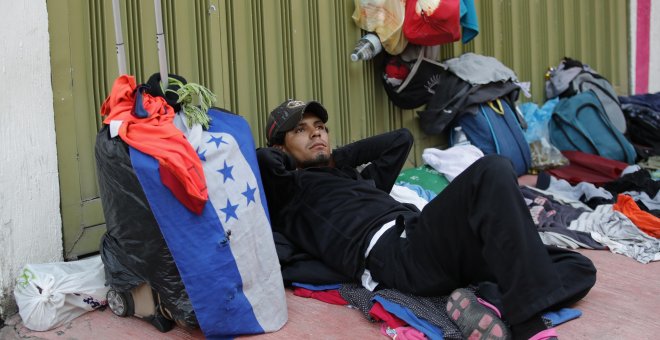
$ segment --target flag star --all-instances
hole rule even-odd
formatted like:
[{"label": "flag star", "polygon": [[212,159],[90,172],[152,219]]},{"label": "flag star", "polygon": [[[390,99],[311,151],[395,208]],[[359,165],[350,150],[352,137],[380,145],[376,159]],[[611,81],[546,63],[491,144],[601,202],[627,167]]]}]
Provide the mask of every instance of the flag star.
[{"label": "flag star", "polygon": [[254,196],[256,191],[256,188],[251,188],[248,182],[247,185],[246,191],[242,192],[242,193],[247,199],[247,204],[248,206],[250,202],[254,202],[256,203]]},{"label": "flag star", "polygon": [[232,173],[233,167],[234,166],[228,166],[226,160],[224,162],[224,168],[217,170],[218,172],[222,173],[224,177],[223,179],[223,183],[225,183],[228,178],[234,180]]},{"label": "flag star", "polygon": [[204,151],[200,153],[198,147],[197,154],[198,156],[201,161],[206,161],[205,154],[207,150],[204,150]]},{"label": "flag star", "polygon": [[227,199],[227,204],[225,208],[220,209],[226,216],[225,222],[228,222],[230,218],[238,219],[237,214],[236,216],[236,211],[239,205],[232,205],[229,199]]},{"label": "flag star", "polygon": [[216,137],[212,135],[211,134],[211,139],[206,142],[209,143],[214,142],[219,149],[219,144],[228,144],[228,142],[224,141],[222,136]]}]

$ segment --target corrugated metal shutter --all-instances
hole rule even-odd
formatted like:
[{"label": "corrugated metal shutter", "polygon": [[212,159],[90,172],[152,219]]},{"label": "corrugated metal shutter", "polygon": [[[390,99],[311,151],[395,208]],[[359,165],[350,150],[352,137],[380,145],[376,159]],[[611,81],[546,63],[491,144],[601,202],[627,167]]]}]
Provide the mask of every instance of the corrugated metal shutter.
[{"label": "corrugated metal shutter", "polygon": [[[408,165],[420,165],[422,148],[443,145],[444,137],[424,135],[419,128],[414,110],[401,110],[390,103],[382,87],[380,79],[382,56],[368,62],[350,62],[349,54],[362,33],[351,18],[354,8],[354,0],[261,0],[163,0],[165,32],[170,71],[212,89],[220,97],[217,105],[241,114],[249,121],[258,145],[264,145],[263,128],[268,110],[287,98],[318,99],[329,109],[333,142],[338,145],[398,127],[407,127],[416,135],[416,142]],[[590,65],[610,80],[619,94],[626,94],[628,81],[627,2],[618,0],[476,0],[481,33],[467,45],[457,43],[443,47],[441,53],[443,59],[457,56],[464,52],[473,52],[496,57],[516,72],[521,81],[530,81],[534,101],[540,103],[544,100],[543,77],[547,68],[556,65],[563,55],[578,59]],[[58,147],[65,227],[65,248],[69,254],[76,254],[73,246],[79,242],[81,229],[100,223],[97,202],[93,219],[82,218],[81,202],[96,202],[98,190],[94,181],[93,145],[94,135],[100,122],[97,112],[117,74],[111,2],[102,0],[49,0],[49,11]],[[129,72],[142,82],[158,70],[153,0],[123,0],[124,37],[127,45]]]}]

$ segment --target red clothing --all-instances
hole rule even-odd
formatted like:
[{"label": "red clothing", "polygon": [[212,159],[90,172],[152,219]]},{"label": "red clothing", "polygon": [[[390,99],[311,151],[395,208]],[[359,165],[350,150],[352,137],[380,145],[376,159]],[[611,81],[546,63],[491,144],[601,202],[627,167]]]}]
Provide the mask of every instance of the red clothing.
[{"label": "red clothing", "polygon": [[408,326],[408,323],[402,320],[395,315],[387,311],[379,302],[375,302],[368,314],[377,321],[381,320],[384,321],[387,326],[393,329],[404,326]]},{"label": "red clothing", "polygon": [[562,154],[570,161],[569,165],[557,168],[547,170],[547,172],[557,178],[567,180],[570,184],[575,185],[580,182],[586,182],[591,183],[597,186],[601,186],[607,183],[618,179],[623,171],[629,165],[626,163],[609,159],[599,156],[585,153],[578,151],[562,151]]},{"label": "red clothing", "polygon": [[119,130],[119,137],[132,147],[155,158],[159,162],[161,179],[163,183],[185,207],[197,214],[201,214],[208,198],[207,188],[204,174],[200,159],[181,131],[177,129],[173,123],[174,111],[163,98],[143,93],[143,106],[149,113],[148,118],[139,118],[132,114],[135,98],[136,83],[134,77],[127,75],[123,75],[115,80],[110,94],[105,100],[101,108],[101,115],[105,117],[104,123],[109,125],[112,120],[123,120]]},{"label": "red clothing", "polygon": [[307,298],[311,298],[331,304],[342,305],[346,305],[349,303],[340,295],[338,290],[333,290],[313,291],[305,288],[297,287],[294,290],[294,295]]}]

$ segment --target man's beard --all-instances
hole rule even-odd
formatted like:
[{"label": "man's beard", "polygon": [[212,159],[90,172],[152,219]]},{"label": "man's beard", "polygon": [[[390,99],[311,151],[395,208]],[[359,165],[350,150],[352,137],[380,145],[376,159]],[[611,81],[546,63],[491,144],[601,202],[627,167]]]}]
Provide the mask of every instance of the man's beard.
[{"label": "man's beard", "polygon": [[324,167],[329,165],[330,163],[330,157],[328,154],[324,153],[319,153],[315,158],[311,160],[307,160],[300,163],[299,166],[301,168],[320,167]]}]

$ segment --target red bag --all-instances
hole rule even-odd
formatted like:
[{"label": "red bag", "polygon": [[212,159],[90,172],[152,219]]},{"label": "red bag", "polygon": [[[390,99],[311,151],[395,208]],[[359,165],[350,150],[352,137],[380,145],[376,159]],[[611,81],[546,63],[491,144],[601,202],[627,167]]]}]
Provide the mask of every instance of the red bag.
[{"label": "red bag", "polygon": [[460,17],[460,0],[406,0],[406,12],[403,27],[403,31],[404,35],[409,42],[413,44],[431,46],[448,43],[460,40],[461,36]]}]

